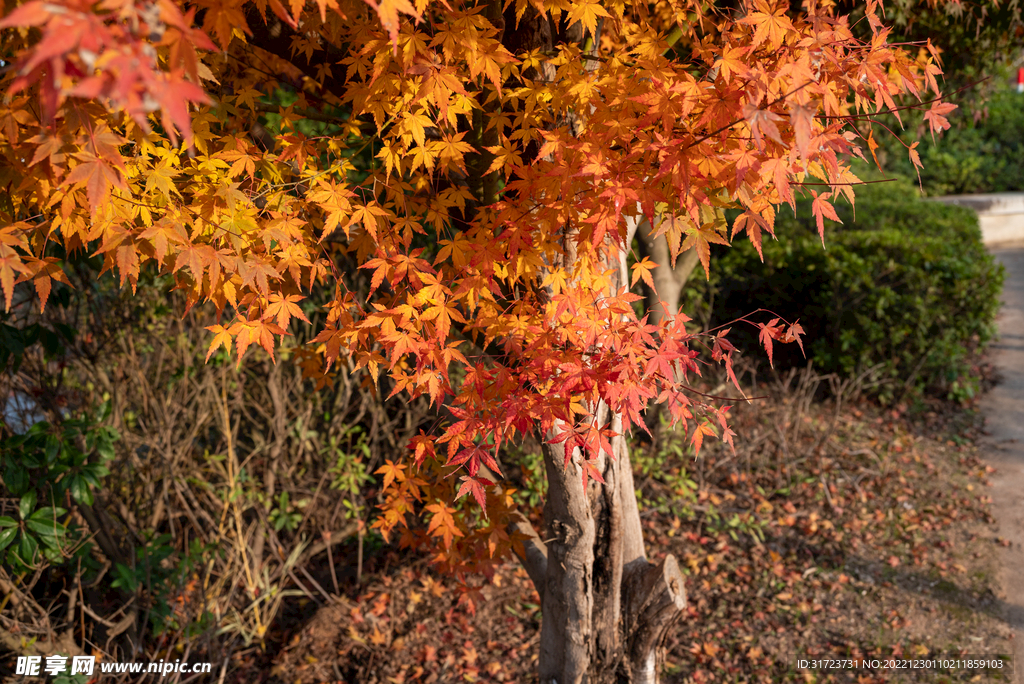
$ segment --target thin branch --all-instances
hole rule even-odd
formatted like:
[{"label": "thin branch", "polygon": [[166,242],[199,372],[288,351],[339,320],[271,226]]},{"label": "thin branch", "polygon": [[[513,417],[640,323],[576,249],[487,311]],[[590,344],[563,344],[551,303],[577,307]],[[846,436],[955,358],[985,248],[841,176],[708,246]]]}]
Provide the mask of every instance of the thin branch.
[{"label": "thin branch", "polygon": [[683,391],[691,392],[707,398],[726,401],[751,401],[757,399],[765,399],[770,398],[766,395],[764,396],[748,397],[725,397],[701,392],[691,387],[683,385],[682,387]]},{"label": "thin branch", "polygon": [[[744,118],[739,118],[695,140],[687,145],[685,149],[689,149],[720,133],[729,129],[745,120]],[[775,100],[767,104],[763,110],[766,110],[782,102],[787,98],[814,83],[814,81],[809,81],[801,86],[781,96]]]},{"label": "thin branch", "polygon": [[[948,98],[940,94],[929,100],[901,106],[890,109],[880,110],[873,113],[858,114],[841,116],[818,115],[814,118],[825,119],[830,119],[852,121],[861,121],[866,120],[871,121],[870,117],[918,108],[924,105],[931,104]],[[966,90],[982,83],[990,79],[991,77],[984,78],[967,84],[956,90],[951,94],[955,95],[961,93]]]},{"label": "thin branch", "polygon": [[523,537],[521,546],[517,545],[513,549],[530,577],[538,593],[542,595],[547,575],[548,552],[546,545],[527,518],[521,512],[515,512],[508,526],[509,532]]},{"label": "thin branch", "polygon": [[887,179],[861,181],[857,182],[837,182],[833,183],[819,182],[790,182],[790,186],[827,186],[831,187],[838,186],[855,186],[880,183],[894,182],[898,180],[897,178],[885,178]]}]

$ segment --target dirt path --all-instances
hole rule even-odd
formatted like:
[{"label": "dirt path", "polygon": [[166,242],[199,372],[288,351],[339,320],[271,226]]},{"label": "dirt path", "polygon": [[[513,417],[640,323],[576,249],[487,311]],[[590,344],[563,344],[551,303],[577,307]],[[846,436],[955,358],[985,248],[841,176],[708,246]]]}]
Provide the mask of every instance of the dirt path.
[{"label": "dirt path", "polygon": [[984,457],[996,470],[991,479],[992,484],[993,512],[999,527],[999,536],[1012,542],[1009,547],[1000,548],[1001,572],[1000,583],[1003,591],[1006,619],[1014,631],[1016,683],[1024,684],[1024,244],[1017,246],[993,249],[993,254],[1006,268],[1007,275],[1003,295],[1003,306],[997,320],[1001,339],[992,346],[992,357],[1000,376],[1000,383],[982,399],[981,404],[988,434],[982,443]]}]

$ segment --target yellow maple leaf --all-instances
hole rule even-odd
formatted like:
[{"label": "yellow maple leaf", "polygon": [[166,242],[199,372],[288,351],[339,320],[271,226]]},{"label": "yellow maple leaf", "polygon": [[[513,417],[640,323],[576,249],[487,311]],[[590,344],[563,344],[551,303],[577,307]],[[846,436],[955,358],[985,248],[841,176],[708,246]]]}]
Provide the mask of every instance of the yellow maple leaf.
[{"label": "yellow maple leaf", "polygon": [[226,348],[230,354],[233,335],[231,331],[218,324],[213,326],[207,326],[206,329],[216,334],[211,343],[206,356],[206,361],[208,361],[216,350],[222,346]]},{"label": "yellow maple leaf", "polygon": [[147,169],[146,188],[146,193],[152,193],[157,189],[169,201],[172,195],[182,196],[180,192],[173,181],[178,174],[178,172],[170,166],[167,160],[163,160],[160,164],[155,167]]},{"label": "yellow maple leaf", "polygon": [[581,22],[586,32],[591,35],[595,34],[598,21],[600,17],[610,17],[610,14],[604,9],[600,3],[595,0],[583,0],[581,1],[572,3],[568,13],[568,22],[570,25],[577,22]]},{"label": "yellow maple leaf", "polygon": [[740,19],[739,23],[755,26],[755,32],[752,45],[755,48],[767,40],[771,49],[776,50],[782,46],[785,40],[787,32],[795,32],[795,27],[786,14],[787,5],[779,5],[773,9],[768,7],[765,2],[759,2],[758,6],[762,11],[751,12],[748,16]]}]

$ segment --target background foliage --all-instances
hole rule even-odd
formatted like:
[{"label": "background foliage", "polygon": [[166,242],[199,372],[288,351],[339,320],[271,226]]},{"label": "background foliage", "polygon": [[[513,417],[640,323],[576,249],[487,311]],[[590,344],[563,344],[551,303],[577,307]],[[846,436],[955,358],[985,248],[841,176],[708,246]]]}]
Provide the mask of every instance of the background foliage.
[{"label": "background foliage", "polygon": [[[786,210],[778,216],[778,241],[766,241],[763,246],[764,262],[749,244],[736,244],[718,253],[718,266],[708,282],[695,282],[688,296],[692,310],[704,307],[710,326],[724,325],[761,307],[801,324],[808,333],[806,356],[820,372],[852,377],[873,368],[879,398],[886,400],[927,391],[962,400],[972,397],[979,390],[975,354],[991,340],[1004,276],[1003,269],[984,248],[976,216],[971,210],[919,199],[917,189],[907,180],[869,184],[859,190],[856,210],[845,204],[836,208],[842,224],[829,224],[823,248],[807,201],[798,202],[795,216]],[[789,347],[777,350],[774,363],[782,370],[807,363],[799,350]],[[738,346],[750,352],[757,350],[756,331],[741,323],[733,327]]]},{"label": "background foliage", "polygon": [[[1024,191],[1024,95],[1008,84],[1009,76],[1002,69],[992,80],[954,95],[960,107],[950,118],[951,128],[937,135],[934,141],[927,131],[920,114],[913,112],[905,113],[906,133],[900,137],[908,144],[917,143],[923,167],[920,171],[920,187],[927,196]],[[886,175],[912,179],[918,185],[918,177],[903,145],[889,137],[879,137],[880,148],[878,155]],[[888,125],[895,127],[899,124],[890,117],[886,119]]]}]

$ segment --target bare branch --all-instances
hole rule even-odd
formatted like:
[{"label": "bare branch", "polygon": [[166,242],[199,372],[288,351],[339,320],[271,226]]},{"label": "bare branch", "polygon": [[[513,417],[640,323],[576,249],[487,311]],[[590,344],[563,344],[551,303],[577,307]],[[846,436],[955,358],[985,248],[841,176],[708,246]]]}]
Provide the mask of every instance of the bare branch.
[{"label": "bare branch", "polygon": [[516,512],[508,526],[508,530],[511,534],[518,535],[522,538],[520,543],[514,544],[514,551],[533,582],[538,593],[542,593],[547,573],[548,550],[545,544],[527,518],[521,512]]}]

